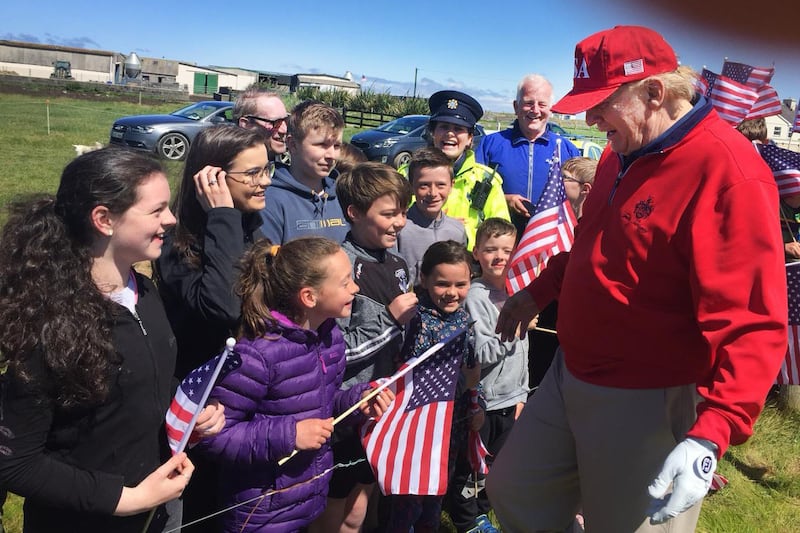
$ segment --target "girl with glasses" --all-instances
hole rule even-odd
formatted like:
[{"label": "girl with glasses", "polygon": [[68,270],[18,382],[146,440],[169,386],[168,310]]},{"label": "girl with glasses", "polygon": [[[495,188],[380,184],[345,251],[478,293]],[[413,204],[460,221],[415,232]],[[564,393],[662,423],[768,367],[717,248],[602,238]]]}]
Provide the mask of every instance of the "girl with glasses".
[{"label": "girl with glasses", "polygon": [[[226,338],[233,334],[238,325],[241,303],[233,288],[239,260],[254,241],[262,237],[259,211],[265,207],[265,189],[270,185],[274,166],[268,159],[264,137],[256,131],[230,125],[221,125],[203,129],[195,139],[188,153],[181,182],[173,208],[178,224],[165,237],[164,252],[155,264],[161,294],[177,340],[176,377],[180,379],[222,351]],[[184,523],[206,516],[215,510],[216,478],[214,464],[193,455],[198,470],[194,482],[184,496]],[[213,520],[209,520],[192,527],[197,531],[215,531]]]}]

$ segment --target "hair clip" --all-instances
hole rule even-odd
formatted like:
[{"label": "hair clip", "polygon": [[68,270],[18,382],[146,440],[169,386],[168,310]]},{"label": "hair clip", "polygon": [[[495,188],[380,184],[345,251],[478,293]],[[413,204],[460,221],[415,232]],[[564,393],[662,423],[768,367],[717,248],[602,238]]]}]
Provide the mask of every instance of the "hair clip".
[{"label": "hair clip", "polygon": [[269,249],[267,253],[271,256],[273,257],[277,256],[278,252],[280,248],[280,245],[272,245]]}]

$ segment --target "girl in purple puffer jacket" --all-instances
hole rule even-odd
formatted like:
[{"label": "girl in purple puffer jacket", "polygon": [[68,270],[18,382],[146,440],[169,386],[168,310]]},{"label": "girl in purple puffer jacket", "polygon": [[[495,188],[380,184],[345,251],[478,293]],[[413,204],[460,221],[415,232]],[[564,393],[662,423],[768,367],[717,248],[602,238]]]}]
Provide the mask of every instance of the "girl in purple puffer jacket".
[{"label": "girl in purple puffer jacket", "polygon": [[[225,508],[233,507],[223,515],[224,532],[288,532],[302,529],[324,510],[333,461],[329,441],[333,428],[333,418],[359,402],[368,394],[369,384],[360,384],[348,390],[340,390],[345,368],[345,343],[334,319],[349,316],[353,298],[360,288],[352,281],[351,263],[338,244],[320,237],[308,237],[289,241],[279,248],[264,240],[257,242],[243,258],[238,290],[242,301],[241,337],[234,350],[241,356],[242,365],[224,377],[213,389],[212,396],[225,406],[226,425],[219,435],[202,443],[202,449],[221,462],[220,491]],[[384,391],[342,422],[356,422],[362,415],[379,417],[393,397],[390,391]],[[280,466],[279,460],[290,455],[295,449],[298,453]]]}]

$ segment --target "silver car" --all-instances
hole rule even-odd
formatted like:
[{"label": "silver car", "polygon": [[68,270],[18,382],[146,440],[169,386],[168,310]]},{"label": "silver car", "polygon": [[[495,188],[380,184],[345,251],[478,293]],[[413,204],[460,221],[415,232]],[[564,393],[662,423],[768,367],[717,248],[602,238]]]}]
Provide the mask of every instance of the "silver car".
[{"label": "silver car", "polygon": [[136,115],[121,118],[114,122],[110,132],[110,144],[156,153],[162,157],[172,160],[183,160],[192,141],[201,129],[217,124],[232,123],[233,103],[220,101],[202,101],[180,109],[168,115]]}]

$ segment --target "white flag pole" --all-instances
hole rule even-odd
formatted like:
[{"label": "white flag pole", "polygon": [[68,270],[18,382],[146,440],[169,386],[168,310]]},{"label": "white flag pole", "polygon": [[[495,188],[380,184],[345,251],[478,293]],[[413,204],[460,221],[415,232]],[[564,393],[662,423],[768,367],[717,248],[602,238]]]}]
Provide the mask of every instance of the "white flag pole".
[{"label": "white flag pole", "polygon": [[206,403],[212,389],[228,357],[233,351],[236,341],[232,338],[226,339],[226,346],[216,366],[211,378],[211,383],[205,389],[198,403],[198,408],[194,413],[190,421],[188,426],[181,439],[175,453],[179,453],[184,450],[186,446],[197,421],[198,416],[203,409]]}]

